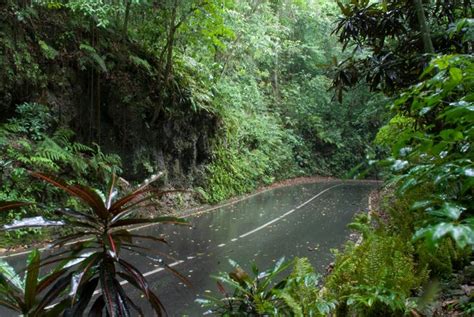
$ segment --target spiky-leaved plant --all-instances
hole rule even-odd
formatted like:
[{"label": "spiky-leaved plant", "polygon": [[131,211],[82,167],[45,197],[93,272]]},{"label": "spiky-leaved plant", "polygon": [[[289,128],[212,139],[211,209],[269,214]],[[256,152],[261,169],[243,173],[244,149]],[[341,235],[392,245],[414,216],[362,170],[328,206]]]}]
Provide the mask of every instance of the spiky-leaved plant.
[{"label": "spiky-leaved plant", "polygon": [[[153,178],[132,192],[122,197],[117,197],[116,185],[117,177],[113,173],[106,192],[102,194],[92,188],[77,184],[69,184],[57,178],[40,173],[31,173],[35,177],[41,179],[64,191],[73,197],[78,198],[88,207],[87,211],[61,209],[57,210],[63,217],[63,222],[44,222],[40,225],[64,225],[74,229],[72,233],[62,237],[54,243],[52,247],[63,247],[41,261],[41,266],[56,264],[55,272],[65,270],[72,272],[68,286],[69,291],[56,294],[55,303],[62,302],[62,308],[53,305],[49,308],[69,316],[82,316],[89,306],[88,316],[99,316],[104,313],[108,316],[130,316],[132,310],[143,316],[142,309],[133,303],[124,290],[119,278],[139,290],[148,301],[157,315],[161,316],[166,313],[163,304],[151,289],[142,273],[134,266],[121,256],[123,250],[141,254],[150,251],[133,243],[137,239],[145,239],[163,243],[167,242],[160,237],[148,236],[133,233],[129,230],[131,225],[154,223],[164,223],[185,224],[184,220],[174,217],[162,217],[146,219],[136,217],[136,212],[153,198],[171,192],[159,191],[149,186],[158,176]],[[181,275],[166,264],[161,265],[186,281]],[[23,203],[11,202],[2,209],[20,206]],[[23,227],[37,227],[38,223],[24,223]]]}]

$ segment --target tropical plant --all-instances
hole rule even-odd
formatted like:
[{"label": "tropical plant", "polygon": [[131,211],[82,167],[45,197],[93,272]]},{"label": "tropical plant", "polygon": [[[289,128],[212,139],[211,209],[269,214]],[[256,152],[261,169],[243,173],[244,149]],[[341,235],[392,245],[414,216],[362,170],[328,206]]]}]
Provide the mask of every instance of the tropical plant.
[{"label": "tropical plant", "polygon": [[315,272],[311,264],[307,258],[295,258],[293,270],[286,280],[284,288],[276,291],[277,296],[283,300],[288,306],[294,316],[299,317],[307,316],[311,317],[316,316],[328,316],[331,312],[335,310],[337,304],[336,300],[327,299],[324,293],[319,286],[321,280],[321,276]]},{"label": "tropical plant", "polygon": [[[68,247],[65,251],[59,251],[43,259],[41,266],[59,263],[57,270],[69,274],[68,286],[71,293],[68,304],[67,311],[73,315],[84,313],[86,308],[90,307],[89,314],[101,315],[104,310],[108,316],[129,316],[132,309],[143,317],[142,309],[132,302],[119,281],[120,277],[143,294],[159,317],[165,312],[163,304],[151,289],[143,275],[136,267],[124,259],[122,253],[131,252],[146,255],[152,254],[154,250],[134,244],[134,240],[147,240],[163,243],[167,242],[160,237],[142,235],[131,232],[127,227],[139,224],[162,223],[184,224],[184,220],[173,217],[160,217],[152,219],[137,218],[134,214],[155,197],[167,194],[148,186],[161,175],[157,175],[135,190],[118,199],[116,187],[117,177],[113,172],[105,194],[86,186],[75,184],[69,184],[57,178],[40,173],[30,173],[35,177],[47,182],[80,200],[88,209],[84,211],[61,209],[56,210],[62,217],[62,222],[17,222],[15,228],[57,225],[72,228],[73,232],[56,240],[52,247],[64,247],[67,243]],[[166,264],[161,263],[165,268],[187,283],[183,276]],[[1,205],[5,209],[22,205],[26,203],[9,202]],[[96,289],[100,290],[100,294],[89,307]],[[61,277],[58,272],[54,276]],[[166,254],[157,253],[162,257]]]},{"label": "tropical plant", "polygon": [[[210,308],[211,312],[217,315],[226,316],[286,316],[293,315],[298,317],[307,316],[325,316],[335,309],[337,301],[326,299],[320,291],[318,284],[320,276],[315,273],[307,258],[296,258],[292,261],[285,263],[282,257],[273,267],[265,271],[260,271],[256,265],[252,263],[252,276],[248,275],[235,261],[229,260],[234,269],[230,274],[222,273],[214,278],[218,281],[217,286],[223,298],[209,296],[205,299],[196,300],[203,306]],[[293,270],[291,274],[277,281],[277,277],[282,277],[283,272],[293,265]],[[231,287],[230,292],[225,289]]]},{"label": "tropical plant", "polygon": [[445,55],[434,59],[423,73],[423,81],[404,92],[394,103],[394,109],[413,121],[415,126],[408,124],[405,130],[409,133],[402,133],[392,145],[392,154],[393,170],[399,176],[394,179],[399,185],[399,194],[404,195],[418,188],[428,186],[432,190],[418,197],[412,204],[412,210],[426,212],[425,223],[419,223],[415,238],[425,238],[432,244],[437,244],[443,237],[450,236],[460,248],[474,246],[473,190],[474,186],[474,153],[472,149],[474,122],[473,94],[474,82],[474,59],[467,55]]},{"label": "tropical plant", "polygon": [[398,316],[406,310],[406,302],[414,290],[422,285],[428,279],[428,273],[426,267],[418,267],[415,258],[413,245],[409,239],[396,234],[392,234],[381,224],[375,229],[369,224],[367,216],[359,216],[350,227],[362,232],[363,238],[361,244],[348,243],[343,252],[337,253],[334,269],[326,279],[325,284],[328,299],[338,300],[337,313],[342,316],[354,314],[368,316]]},{"label": "tropical plant", "polygon": [[[239,264],[232,260],[228,261],[234,269],[231,273],[222,273],[216,277],[218,289],[224,297],[220,298],[210,296],[205,299],[199,299],[196,301],[205,307],[209,307],[213,313],[224,316],[276,316],[284,314],[288,312],[288,308],[284,300],[277,296],[276,291],[282,289],[285,284],[285,279],[275,284],[275,278],[290,267],[293,262],[285,262],[283,257],[275,263],[274,267],[261,272],[255,264],[252,264],[252,276],[245,272]],[[230,287],[232,289],[229,293],[224,286]]]},{"label": "tropical plant", "polygon": [[[345,2],[337,1],[342,13],[338,20],[335,30],[344,49],[349,48],[353,49],[349,57],[337,63],[333,84],[341,100],[342,91],[361,82],[365,81],[372,90],[381,91],[386,94],[395,96],[402,90],[417,82],[426,65],[434,53],[449,54],[459,53],[466,54],[472,53],[472,47],[465,42],[466,37],[472,38],[472,34],[466,26],[466,20],[463,26],[459,25],[455,26],[458,19],[465,18],[471,20],[473,16],[471,0],[459,1],[438,0],[434,1],[391,0],[385,1],[353,0]],[[453,28],[458,32],[452,33]]]}]

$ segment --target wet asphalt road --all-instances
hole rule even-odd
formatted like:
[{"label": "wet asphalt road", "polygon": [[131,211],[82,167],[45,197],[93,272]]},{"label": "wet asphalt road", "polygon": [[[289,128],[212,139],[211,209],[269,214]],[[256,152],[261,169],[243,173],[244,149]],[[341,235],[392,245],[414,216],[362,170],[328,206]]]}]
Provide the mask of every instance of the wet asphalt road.
[{"label": "wet asphalt road", "polygon": [[[240,202],[197,216],[188,217],[191,227],[168,225],[154,225],[139,230],[140,234],[157,236],[164,235],[170,246],[161,245],[151,242],[157,251],[169,254],[172,258],[167,259],[151,253],[149,258],[134,254],[123,254],[126,259],[138,267],[147,277],[148,281],[164,304],[170,316],[201,316],[205,310],[195,303],[195,299],[207,295],[210,291],[217,295],[215,281],[209,276],[232,270],[228,259],[236,260],[244,269],[249,269],[251,261],[255,261],[260,268],[267,268],[284,255],[288,259],[295,257],[307,257],[319,272],[324,273],[325,268],[333,259],[330,249],[339,247],[347,240],[349,233],[347,226],[356,212],[367,210],[369,192],[379,185],[375,182],[354,182],[327,181],[319,183],[305,184],[280,188],[258,194]],[[188,278],[192,287],[185,285],[175,276],[161,268],[157,259],[161,259]],[[146,303],[134,289],[128,285],[124,289],[141,307],[146,307]],[[17,267],[24,265],[24,255],[5,259]],[[17,316],[0,308],[0,316]],[[149,247],[150,242],[144,242],[143,246]],[[153,314],[149,310],[147,316]]]}]

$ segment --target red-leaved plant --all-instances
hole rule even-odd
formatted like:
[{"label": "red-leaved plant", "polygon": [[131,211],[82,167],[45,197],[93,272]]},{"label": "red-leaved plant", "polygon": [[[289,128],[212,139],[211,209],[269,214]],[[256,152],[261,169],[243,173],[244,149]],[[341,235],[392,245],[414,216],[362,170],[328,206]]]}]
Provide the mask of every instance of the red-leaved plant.
[{"label": "red-leaved plant", "polygon": [[[127,283],[139,290],[150,304],[157,316],[166,314],[163,304],[152,290],[141,272],[121,256],[123,251],[145,254],[154,251],[134,244],[135,239],[144,239],[166,244],[164,238],[137,234],[130,231],[130,226],[142,224],[159,223],[186,224],[184,220],[176,217],[161,217],[149,219],[136,217],[136,212],[152,199],[174,191],[158,191],[148,185],[157,179],[158,175],[132,192],[119,198],[116,189],[117,175],[112,174],[105,195],[87,186],[75,184],[71,185],[57,178],[40,173],[31,173],[31,175],[49,183],[81,201],[88,207],[86,211],[63,209],[57,210],[62,216],[62,222],[26,223],[20,227],[32,227],[56,225],[68,226],[73,229],[72,233],[61,237],[52,245],[57,251],[39,261],[39,255],[34,256],[34,265],[30,263],[27,268],[27,274],[32,270],[34,279],[38,279],[38,267],[56,265],[50,274],[35,284],[42,286],[20,291],[20,284],[11,284],[11,269],[2,270],[3,261],[0,266],[0,304],[20,312],[26,316],[48,315],[81,316],[85,315],[92,316],[130,316],[132,309],[143,317],[143,311],[127,295],[121,284]],[[19,202],[0,202],[0,211],[21,207],[29,203]],[[163,266],[184,281],[187,282],[183,276],[163,262]],[[14,288],[19,296],[11,296]],[[21,293],[28,297],[23,300]],[[25,300],[29,305],[24,305]]]}]

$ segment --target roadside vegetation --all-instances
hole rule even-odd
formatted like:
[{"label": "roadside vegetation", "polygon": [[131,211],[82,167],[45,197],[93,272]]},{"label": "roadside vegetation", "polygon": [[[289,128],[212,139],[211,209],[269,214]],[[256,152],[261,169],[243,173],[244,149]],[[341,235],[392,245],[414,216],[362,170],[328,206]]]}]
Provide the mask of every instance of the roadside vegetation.
[{"label": "roadside vegetation", "polygon": [[[21,239],[55,237],[55,246],[73,245],[65,250],[43,258],[38,251],[31,252],[24,274],[18,274],[6,262],[0,261],[0,304],[26,316],[79,316],[87,310],[90,315],[127,316],[142,312],[124,292],[122,280],[140,291],[158,316],[166,314],[166,303],[162,303],[140,271],[120,256],[128,251],[144,254],[153,250],[141,250],[135,240],[146,239],[164,243],[160,237],[139,236],[129,231],[129,225],[160,222],[185,225],[184,220],[159,214],[144,218],[140,211],[177,188],[193,188],[203,202],[215,203],[280,180],[298,176],[381,177],[386,181],[377,206],[367,214],[359,214],[350,226],[362,237],[336,252],[334,265],[325,277],[316,273],[307,259],[280,260],[267,271],[231,261],[234,271],[216,276],[219,294],[199,301],[221,316],[434,316],[458,314],[468,316],[474,314],[472,255],[474,247],[474,167],[473,160],[474,106],[473,11],[471,1],[377,1],[269,0],[145,1],[33,0],[0,3],[0,141],[0,214],[3,227],[0,244],[6,248]],[[40,267],[54,265],[51,273],[40,277]],[[158,263],[186,282],[181,274],[162,262]],[[57,232],[46,231],[46,227],[64,227]]]}]

